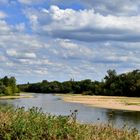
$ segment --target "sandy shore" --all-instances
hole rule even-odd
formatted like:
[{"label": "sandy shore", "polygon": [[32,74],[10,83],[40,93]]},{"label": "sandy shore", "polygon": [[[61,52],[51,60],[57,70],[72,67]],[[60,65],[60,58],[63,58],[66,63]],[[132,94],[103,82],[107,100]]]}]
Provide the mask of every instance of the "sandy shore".
[{"label": "sandy shore", "polygon": [[71,95],[62,94],[58,95],[65,101],[69,102],[80,103],[96,107],[103,108],[113,109],[124,110],[136,111],[140,111],[140,98],[126,97],[106,96],[91,96],[77,95],[73,95],[69,94]]},{"label": "sandy shore", "polygon": [[24,94],[22,92],[22,94],[15,96],[0,96],[0,99],[4,99],[2,100],[7,99],[13,99],[26,98],[33,98],[35,96]]}]

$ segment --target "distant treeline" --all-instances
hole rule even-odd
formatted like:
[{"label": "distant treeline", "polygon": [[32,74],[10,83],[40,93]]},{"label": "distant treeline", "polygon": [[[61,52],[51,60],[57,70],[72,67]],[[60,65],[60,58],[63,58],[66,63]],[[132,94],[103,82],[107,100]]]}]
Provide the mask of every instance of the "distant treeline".
[{"label": "distant treeline", "polygon": [[34,83],[30,84],[31,83],[19,85],[20,90],[27,92],[46,93],[68,93],[79,94],[90,95],[99,95],[118,96],[125,96],[136,97],[140,97],[140,70],[135,70],[131,72],[120,74],[118,76],[115,70],[108,70],[106,75],[101,82],[97,81],[92,81],[89,79],[84,80],[80,81],[75,81],[73,80],[62,82],[55,81],[51,82],[46,81],[48,80],[43,80],[43,81],[38,83]]},{"label": "distant treeline", "polygon": [[0,96],[5,95],[17,95],[19,92],[19,90],[16,85],[16,81],[15,77],[10,77],[9,79],[6,75],[5,77],[0,79]]}]

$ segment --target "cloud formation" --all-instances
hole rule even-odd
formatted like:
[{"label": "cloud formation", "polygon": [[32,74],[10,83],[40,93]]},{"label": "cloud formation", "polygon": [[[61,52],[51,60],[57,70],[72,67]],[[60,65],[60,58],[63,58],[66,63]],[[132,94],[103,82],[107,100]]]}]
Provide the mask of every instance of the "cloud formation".
[{"label": "cloud formation", "polygon": [[46,0],[18,0],[18,2],[22,4],[29,5],[42,3]]},{"label": "cloud formation", "polygon": [[[124,0],[126,1],[118,0],[106,0],[108,1],[102,0],[82,0],[83,3],[86,4],[89,8],[94,7],[95,10],[100,13],[105,15],[109,14],[116,15],[130,15],[128,16],[133,15],[137,15],[139,11],[140,1],[138,0]],[[80,3],[80,0],[79,1]]]},{"label": "cloud formation", "polygon": [[[0,1],[0,77],[7,75],[16,76],[19,83],[40,81],[44,79],[51,80],[58,80],[63,81],[72,78],[79,80],[89,78],[95,80],[101,80],[108,69],[115,69],[120,73],[140,68],[140,26],[139,1],[137,0],[132,1],[130,0],[123,1],[117,0],[112,1],[94,0],[93,1],[89,0],[86,1],[78,0],[67,2],[63,0],[44,1],[22,0],[14,1],[14,5],[12,1]],[[14,16],[16,11],[18,13],[16,19]],[[13,12],[12,6],[14,6],[15,10]]]},{"label": "cloud formation", "polygon": [[73,0],[69,1],[61,0],[52,0],[51,3],[52,4],[54,4],[59,5],[60,3],[65,5],[76,4],[78,3],[82,7],[86,9],[90,9],[93,8],[96,10],[94,11],[103,15],[111,15],[124,16],[128,15],[127,16],[137,15],[139,14],[139,10],[140,2],[139,0],[124,0],[126,1],[118,0],[106,0],[108,1],[104,0]]},{"label": "cloud formation", "polygon": [[98,13],[95,13],[94,9],[85,10],[81,10],[77,11],[72,9],[61,9],[57,6],[51,6],[50,9],[43,9],[38,11],[36,10],[31,10],[31,9],[25,13],[28,18],[29,18],[33,31],[39,34],[45,35],[45,34],[55,38],[71,39],[89,42],[100,41],[114,41],[135,42],[139,42],[140,34],[140,26],[139,24],[140,20],[140,16],[133,16],[129,17],[125,16],[116,16],[112,15],[104,16]]}]

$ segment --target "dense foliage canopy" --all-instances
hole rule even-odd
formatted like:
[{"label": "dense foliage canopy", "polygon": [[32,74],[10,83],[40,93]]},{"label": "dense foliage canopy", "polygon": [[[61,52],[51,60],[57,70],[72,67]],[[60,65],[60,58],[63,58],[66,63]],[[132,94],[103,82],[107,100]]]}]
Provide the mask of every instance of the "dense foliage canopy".
[{"label": "dense foliage canopy", "polygon": [[63,82],[53,81],[54,82],[49,82],[46,80],[41,81],[43,82],[36,83],[19,85],[19,88],[23,91],[29,92],[44,93],[71,93],[78,94],[78,93],[90,95],[100,95],[119,96],[127,96],[140,97],[140,70],[135,70],[131,72],[120,74],[118,76],[115,70],[109,70],[108,69],[107,74],[101,82],[97,81],[92,81],[89,79],[84,80],[80,81],[76,81],[72,80]]},{"label": "dense foliage canopy", "polygon": [[15,77],[10,77],[9,79],[6,75],[4,78],[0,79],[0,95],[17,95],[19,92],[19,90],[16,85],[16,81]]}]

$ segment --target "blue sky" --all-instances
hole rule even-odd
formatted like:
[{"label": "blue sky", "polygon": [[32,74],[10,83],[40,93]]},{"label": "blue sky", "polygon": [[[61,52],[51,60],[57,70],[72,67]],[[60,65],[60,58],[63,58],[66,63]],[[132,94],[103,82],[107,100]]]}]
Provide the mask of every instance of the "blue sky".
[{"label": "blue sky", "polygon": [[56,80],[63,81],[73,78],[76,80],[88,79],[97,80],[101,80],[109,69],[115,69],[119,73],[127,72],[136,69],[140,69],[140,4],[140,0],[106,0],[71,0],[70,2],[65,0],[0,0],[0,73],[0,77],[7,75],[16,77],[18,83],[35,82],[46,79],[50,81]]}]

